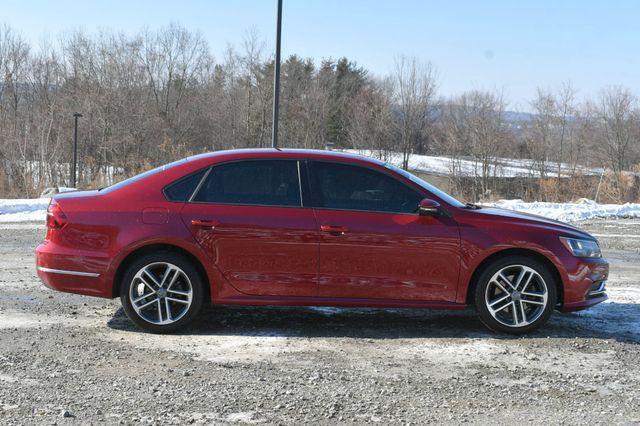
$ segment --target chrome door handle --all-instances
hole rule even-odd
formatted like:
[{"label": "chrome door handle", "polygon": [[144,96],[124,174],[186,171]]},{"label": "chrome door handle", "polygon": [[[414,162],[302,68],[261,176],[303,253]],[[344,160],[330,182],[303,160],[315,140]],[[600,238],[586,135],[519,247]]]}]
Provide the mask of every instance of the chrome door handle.
[{"label": "chrome door handle", "polygon": [[325,232],[333,234],[342,235],[348,232],[348,228],[343,226],[323,225],[321,225],[320,230],[323,232]]},{"label": "chrome door handle", "polygon": [[205,228],[210,228],[212,229],[219,225],[219,222],[212,220],[196,219],[192,219],[191,222],[192,226],[200,227]]}]

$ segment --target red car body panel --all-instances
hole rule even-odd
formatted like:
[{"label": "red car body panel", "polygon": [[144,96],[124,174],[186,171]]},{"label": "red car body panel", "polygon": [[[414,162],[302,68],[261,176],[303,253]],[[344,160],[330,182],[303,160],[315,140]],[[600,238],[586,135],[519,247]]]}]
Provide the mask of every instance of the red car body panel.
[{"label": "red car body panel", "polygon": [[[155,245],[173,246],[189,254],[202,266],[210,285],[211,302],[220,304],[315,305],[333,306],[412,307],[463,309],[468,302],[475,272],[491,256],[515,250],[534,253],[554,267],[561,282],[561,310],[568,311],[582,309],[605,300],[607,295],[589,298],[588,293],[594,284],[607,279],[608,263],[603,259],[576,258],[560,243],[559,236],[594,238],[577,228],[537,216],[486,208],[475,210],[455,207],[402,176],[391,172],[380,162],[359,156],[323,151],[269,149],[228,151],[202,155],[183,160],[160,172],[139,179],[117,189],[59,194],[55,198],[68,220],[61,230],[48,230],[45,241],[36,248],[37,273],[46,285],[57,290],[102,297],[118,297],[117,283],[125,261],[138,251]],[[448,214],[440,217],[296,207],[276,207],[174,202],[165,199],[162,188],[186,175],[219,163],[258,158],[277,158],[334,161],[359,165],[390,174],[440,203]]]},{"label": "red car body panel", "polygon": [[554,266],[563,284],[560,290],[562,301],[561,309],[565,311],[578,310],[606,300],[606,295],[598,298],[586,299],[593,283],[607,280],[608,274],[608,262],[601,258],[588,259],[575,257],[565,249],[558,238],[560,235],[594,239],[586,233],[566,224],[536,216],[497,209],[482,209],[455,215],[460,229],[463,260],[461,270],[461,276],[457,303],[463,303],[474,272],[483,261],[492,255],[507,250],[527,250],[538,254]]},{"label": "red car body panel", "polygon": [[[244,294],[260,296],[318,296],[318,244],[319,234],[313,209],[280,207],[223,205],[188,203],[182,210],[182,216],[185,226],[190,228],[196,240],[208,255],[209,261],[217,267],[230,285]],[[215,225],[211,227],[193,226],[191,221],[204,219],[214,221]]]},{"label": "red car body panel", "polygon": [[317,210],[318,225],[344,228],[346,232],[320,232],[319,296],[324,297],[443,301],[455,303],[460,261],[460,240],[458,228],[451,218],[421,216],[410,214],[392,214],[331,210]]}]

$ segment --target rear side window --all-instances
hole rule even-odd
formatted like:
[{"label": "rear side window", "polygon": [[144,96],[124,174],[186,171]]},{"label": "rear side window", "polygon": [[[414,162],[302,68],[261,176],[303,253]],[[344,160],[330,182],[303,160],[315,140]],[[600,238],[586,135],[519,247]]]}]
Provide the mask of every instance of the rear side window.
[{"label": "rear side window", "polygon": [[315,197],[314,206],[333,209],[399,213],[413,213],[417,211],[418,205],[423,196],[419,193],[401,182],[386,174],[367,168],[343,164],[319,162],[310,163]]},{"label": "rear side window", "polygon": [[301,199],[297,160],[250,160],[214,166],[193,200],[197,202],[252,205],[279,206],[301,206]]},{"label": "rear side window", "polygon": [[164,190],[164,194],[169,201],[185,202],[188,201],[191,196],[207,170],[207,168],[196,173],[184,177],[168,186]]}]

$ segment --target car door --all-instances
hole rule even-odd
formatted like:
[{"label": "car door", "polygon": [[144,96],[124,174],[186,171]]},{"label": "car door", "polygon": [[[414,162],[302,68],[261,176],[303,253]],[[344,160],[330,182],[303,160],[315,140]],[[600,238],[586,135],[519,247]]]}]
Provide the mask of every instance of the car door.
[{"label": "car door", "polygon": [[357,165],[317,161],[308,162],[310,174],[312,201],[321,230],[319,256],[319,295],[323,297],[439,301],[455,301],[460,260],[459,251],[459,233],[456,223],[449,217],[431,217],[417,215],[419,201],[427,195],[392,174]]},{"label": "car door", "polygon": [[297,160],[264,159],[238,161],[213,166],[192,198],[182,211],[183,220],[191,229],[195,238],[208,254],[213,264],[217,267],[232,286],[242,293],[253,295],[286,296],[317,296],[318,228],[312,208],[302,208],[299,167]]}]

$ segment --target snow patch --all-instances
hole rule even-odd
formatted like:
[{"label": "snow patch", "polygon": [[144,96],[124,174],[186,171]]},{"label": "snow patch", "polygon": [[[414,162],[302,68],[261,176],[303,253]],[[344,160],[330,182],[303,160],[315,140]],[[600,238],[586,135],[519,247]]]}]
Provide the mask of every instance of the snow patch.
[{"label": "snow patch", "polygon": [[231,423],[261,423],[266,420],[260,419],[254,419],[255,412],[249,411],[247,412],[240,412],[232,413],[227,416],[225,420]]},{"label": "snow patch", "polygon": [[584,220],[600,218],[640,218],[640,204],[636,203],[614,204],[598,204],[592,200],[582,199],[574,203],[527,202],[518,199],[514,200],[503,200],[493,203],[483,203],[483,205],[490,207],[495,207],[539,215],[552,219],[567,222],[574,222]]},{"label": "snow patch", "polygon": [[[145,336],[145,339],[139,339],[138,333],[111,330],[103,335],[110,340],[127,343],[139,348],[159,350],[166,350],[193,355],[200,360],[217,363],[240,362],[253,362],[261,360],[269,360],[282,359],[285,355],[309,350],[309,339],[266,334],[262,335],[162,335],[153,335]],[[326,350],[330,349],[331,345],[327,344]]]},{"label": "snow patch", "polygon": [[40,384],[39,380],[27,378],[19,378],[3,374],[0,374],[0,382],[30,386],[35,386]]},{"label": "snow patch", "polygon": [[46,217],[46,213],[50,200],[49,198],[38,198],[36,199],[0,199],[0,222],[21,222],[44,221]]},{"label": "snow patch", "polygon": [[[442,176],[448,176],[455,172],[459,176],[471,177],[476,176],[482,176],[482,164],[478,159],[468,158],[455,159],[451,157],[410,154],[408,164],[409,171]],[[504,177],[521,177],[540,178],[540,173],[539,167],[532,159],[495,158],[488,171],[489,176]],[[374,150],[358,150],[350,149],[345,152],[376,158],[399,167],[402,166],[402,154],[395,152],[386,153]],[[604,170],[600,168],[590,168],[579,165],[574,171],[569,164],[560,163],[560,177],[569,177],[573,173],[578,173],[584,175],[600,175]],[[547,176],[557,177],[558,163],[548,163],[544,171]]]}]

